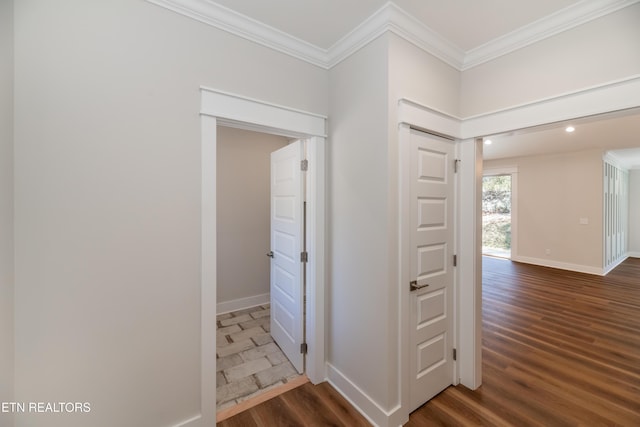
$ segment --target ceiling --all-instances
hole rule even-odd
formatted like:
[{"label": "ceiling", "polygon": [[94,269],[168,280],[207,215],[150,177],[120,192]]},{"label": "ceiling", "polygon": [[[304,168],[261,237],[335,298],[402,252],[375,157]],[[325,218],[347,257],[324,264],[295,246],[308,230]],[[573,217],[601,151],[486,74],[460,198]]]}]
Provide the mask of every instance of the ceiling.
[{"label": "ceiling", "polygon": [[[465,52],[469,51],[494,39],[516,30],[568,7],[582,2],[575,0],[393,0],[395,4]],[[218,0],[214,2],[324,49],[328,49],[388,2],[385,0]]]},{"label": "ceiling", "polygon": [[[621,112],[608,114],[537,127],[486,137],[492,141],[491,145],[483,145],[483,157],[487,160],[525,156],[562,153],[593,149],[601,149],[611,152],[621,165],[629,169],[640,169],[640,108]],[[569,133],[564,130],[569,124],[575,128],[574,132]]]}]

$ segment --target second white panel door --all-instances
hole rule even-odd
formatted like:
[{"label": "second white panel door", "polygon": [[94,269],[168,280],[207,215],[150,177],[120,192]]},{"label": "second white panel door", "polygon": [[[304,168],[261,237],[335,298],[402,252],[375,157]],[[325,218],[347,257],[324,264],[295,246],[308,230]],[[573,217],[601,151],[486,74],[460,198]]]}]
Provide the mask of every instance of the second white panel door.
[{"label": "second white panel door", "polygon": [[410,354],[410,412],[416,409],[452,383],[453,377],[453,297],[454,187],[455,148],[454,143],[417,130],[411,130],[411,148],[410,217],[411,231],[410,266],[411,278],[410,303],[411,307]]},{"label": "second white panel door", "polygon": [[271,154],[271,283],[270,287],[271,309],[271,335],[300,374],[304,370],[304,356],[301,352],[301,345],[304,339],[304,308],[303,265],[300,255],[303,251],[304,221],[303,197],[304,181],[300,165],[304,152],[304,141],[296,141]]}]

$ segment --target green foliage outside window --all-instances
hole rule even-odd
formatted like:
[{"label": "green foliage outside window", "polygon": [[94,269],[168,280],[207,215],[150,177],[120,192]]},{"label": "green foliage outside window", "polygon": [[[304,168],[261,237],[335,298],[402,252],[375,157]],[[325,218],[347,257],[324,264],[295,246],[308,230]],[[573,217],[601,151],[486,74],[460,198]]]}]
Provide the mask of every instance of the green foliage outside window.
[{"label": "green foliage outside window", "polygon": [[491,176],[483,178],[483,197],[482,201],[483,219],[483,247],[510,250],[511,246],[511,176],[506,175],[502,176]]}]

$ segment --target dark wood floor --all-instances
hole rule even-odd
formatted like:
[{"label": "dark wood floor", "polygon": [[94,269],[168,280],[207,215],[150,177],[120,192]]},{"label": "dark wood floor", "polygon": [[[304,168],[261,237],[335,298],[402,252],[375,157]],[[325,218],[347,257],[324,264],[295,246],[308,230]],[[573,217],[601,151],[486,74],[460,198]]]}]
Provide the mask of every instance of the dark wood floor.
[{"label": "dark wood floor", "polygon": [[351,406],[338,392],[325,382],[314,386],[310,382],[269,400],[217,424],[220,427],[263,427],[338,426],[361,427],[370,426],[366,419]]},{"label": "dark wood floor", "polygon": [[[439,426],[640,426],[640,259],[630,258],[605,277],[577,273],[486,258],[483,277],[483,385],[473,392],[462,386],[448,388],[411,415],[408,427]],[[218,426],[359,426],[368,424],[348,403],[327,384],[315,386],[307,384],[223,422]]]},{"label": "dark wood floor", "polygon": [[508,426],[640,426],[640,259],[629,259],[607,276],[603,277],[485,258],[483,269],[483,385],[475,392],[460,386],[449,388],[412,414],[408,426],[465,426],[469,425]]}]

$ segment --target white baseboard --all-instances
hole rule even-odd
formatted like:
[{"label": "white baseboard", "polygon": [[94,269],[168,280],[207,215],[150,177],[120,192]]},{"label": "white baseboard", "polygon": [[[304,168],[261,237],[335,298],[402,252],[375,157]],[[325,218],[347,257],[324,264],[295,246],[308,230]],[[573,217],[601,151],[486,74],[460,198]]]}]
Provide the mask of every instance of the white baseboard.
[{"label": "white baseboard", "polygon": [[256,306],[266,304],[270,302],[270,293],[261,294],[249,297],[232,300],[218,303],[216,309],[216,314],[221,314],[253,307]]},{"label": "white baseboard", "polygon": [[640,252],[629,252],[628,255],[628,257],[639,258],[640,258]]},{"label": "white baseboard", "polygon": [[388,412],[382,408],[369,396],[336,368],[327,362],[327,372],[328,382],[355,408],[372,424],[377,427],[390,427],[401,426],[402,422],[397,422],[401,407],[399,406]]},{"label": "white baseboard", "polygon": [[566,270],[603,276],[605,269],[598,267],[568,263],[546,259],[535,258],[531,257],[517,256],[512,258],[513,261],[530,264],[548,267]]},{"label": "white baseboard", "polygon": [[627,259],[629,255],[627,254],[625,255],[614,262],[610,265],[604,268],[603,275],[606,275]]},{"label": "white baseboard", "polygon": [[181,422],[173,426],[174,427],[201,427],[201,422],[202,416],[198,415],[191,418]]}]

